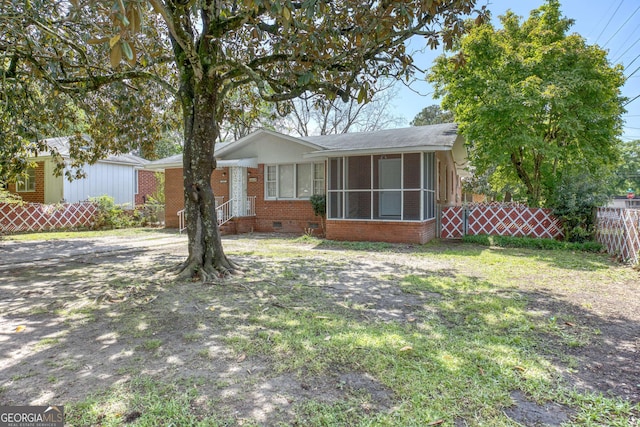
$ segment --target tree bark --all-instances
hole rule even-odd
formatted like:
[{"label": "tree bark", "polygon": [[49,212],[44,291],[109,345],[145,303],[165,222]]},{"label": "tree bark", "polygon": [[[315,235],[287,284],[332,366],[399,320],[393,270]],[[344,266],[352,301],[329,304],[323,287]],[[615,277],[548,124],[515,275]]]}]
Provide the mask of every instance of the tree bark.
[{"label": "tree bark", "polygon": [[211,184],[212,173],[215,168],[214,148],[219,134],[219,127],[216,113],[219,100],[217,86],[212,78],[199,82],[192,78],[184,78],[180,95],[183,108],[185,129],[183,160],[185,216],[187,229],[189,256],[181,267],[179,274],[179,278],[197,278],[207,281],[226,276],[237,271],[239,267],[227,258],[224,253],[216,214],[214,193]]}]

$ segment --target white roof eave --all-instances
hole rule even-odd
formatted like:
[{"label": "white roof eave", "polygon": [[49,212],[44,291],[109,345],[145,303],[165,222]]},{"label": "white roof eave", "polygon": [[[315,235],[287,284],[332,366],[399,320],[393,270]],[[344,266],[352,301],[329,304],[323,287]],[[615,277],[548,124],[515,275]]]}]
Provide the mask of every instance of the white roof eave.
[{"label": "white roof eave", "polygon": [[360,149],[352,149],[348,150],[344,149],[328,150],[323,150],[310,152],[303,155],[304,158],[329,157],[359,155],[370,155],[381,154],[402,153],[426,152],[441,151],[447,151],[451,150],[451,146],[435,145],[427,145],[425,146],[395,147],[372,148]]}]

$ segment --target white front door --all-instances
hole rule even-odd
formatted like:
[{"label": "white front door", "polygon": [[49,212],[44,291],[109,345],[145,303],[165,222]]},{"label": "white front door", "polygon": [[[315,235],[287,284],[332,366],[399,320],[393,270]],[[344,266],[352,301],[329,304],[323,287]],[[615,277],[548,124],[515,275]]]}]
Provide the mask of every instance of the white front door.
[{"label": "white front door", "polygon": [[395,158],[393,159],[380,159],[378,168],[379,176],[379,186],[381,190],[397,190],[395,191],[381,191],[379,199],[379,213],[380,217],[399,217],[401,213],[401,159]]},{"label": "white front door", "polygon": [[247,214],[247,168],[234,166],[235,167],[230,167],[230,172],[229,189],[230,199],[234,200],[231,207],[231,215],[235,217],[246,216]]}]

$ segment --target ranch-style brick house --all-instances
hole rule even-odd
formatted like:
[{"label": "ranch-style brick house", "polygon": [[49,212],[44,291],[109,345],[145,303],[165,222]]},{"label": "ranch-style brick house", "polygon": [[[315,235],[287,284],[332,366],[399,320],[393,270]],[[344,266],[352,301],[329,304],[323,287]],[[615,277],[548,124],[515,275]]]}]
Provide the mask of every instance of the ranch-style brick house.
[{"label": "ranch-style brick house", "polygon": [[[461,177],[465,175],[466,153],[463,139],[457,132],[457,126],[452,123],[371,132],[305,137],[295,137],[268,130],[259,130],[236,141],[219,144],[216,151],[217,167],[211,179],[218,206],[217,211],[223,233],[239,233],[252,231],[301,233],[322,227],[321,218],[314,215],[309,199],[312,194],[326,194],[326,211],[325,232],[327,239],[424,243],[437,236],[437,206],[461,204]],[[165,171],[165,226],[179,228],[184,205],[182,156],[178,155],[149,163],[147,169]]]},{"label": "ranch-style brick house", "polygon": [[[63,202],[72,203],[84,201],[91,197],[106,195],[113,197],[115,203],[131,208],[145,203],[146,198],[156,191],[157,183],[154,171],[143,169],[149,161],[132,154],[111,155],[91,165],[84,165],[85,178],[69,181],[64,175],[56,176],[54,172],[55,164],[50,152],[43,152],[29,159],[36,162],[36,167],[27,169],[27,177],[19,182],[7,182],[7,191],[19,195],[24,201],[32,203],[53,204]],[[52,149],[56,149],[63,159],[69,159],[69,137],[58,137],[45,140],[46,145]]]}]

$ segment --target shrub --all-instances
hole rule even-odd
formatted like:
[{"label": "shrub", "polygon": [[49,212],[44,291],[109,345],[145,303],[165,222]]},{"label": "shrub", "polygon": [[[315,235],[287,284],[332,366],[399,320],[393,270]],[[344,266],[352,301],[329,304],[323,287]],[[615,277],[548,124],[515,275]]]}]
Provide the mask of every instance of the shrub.
[{"label": "shrub", "polygon": [[466,243],[471,243],[486,246],[492,246],[514,248],[523,248],[549,250],[566,250],[590,252],[602,252],[603,248],[601,244],[594,241],[576,242],[560,241],[553,239],[549,239],[525,237],[501,236],[477,235],[473,236],[464,236],[462,240]]},{"label": "shrub", "polygon": [[324,218],[326,214],[326,195],[315,194],[310,197],[310,201],[315,215]]},{"label": "shrub", "polygon": [[124,210],[121,205],[117,205],[112,197],[104,195],[102,196],[89,198],[89,201],[95,204],[97,208],[97,212],[93,228],[97,229],[112,228],[110,229],[130,227],[136,225],[136,223],[133,216],[126,212]]},{"label": "shrub", "polygon": [[23,202],[21,197],[1,188],[0,189],[0,203],[9,203],[18,204]]}]

